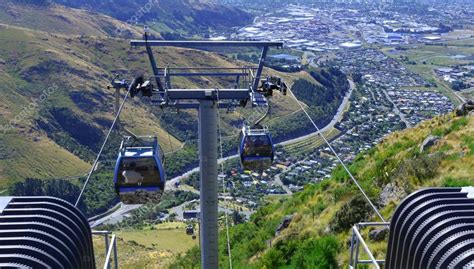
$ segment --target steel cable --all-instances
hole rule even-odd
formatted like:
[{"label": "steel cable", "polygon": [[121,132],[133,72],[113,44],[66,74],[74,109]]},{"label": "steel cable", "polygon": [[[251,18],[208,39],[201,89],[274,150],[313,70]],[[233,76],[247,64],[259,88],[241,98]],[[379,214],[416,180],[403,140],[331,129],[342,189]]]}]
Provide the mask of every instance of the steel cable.
[{"label": "steel cable", "polygon": [[[230,269],[232,269],[233,268],[232,263],[232,257],[230,240],[229,227],[228,208],[228,203],[226,197],[224,197],[224,207],[225,222],[226,230],[227,244],[227,248],[229,259],[229,263]],[[217,105],[216,103],[217,109],[218,122],[219,142],[220,154],[220,158],[223,159],[223,147],[222,138],[221,123],[221,119],[219,109],[219,91],[220,90],[216,89],[217,95]],[[226,184],[225,175],[222,179],[223,195],[226,193]],[[221,175],[224,175],[224,162],[221,162]]]},{"label": "steel cable", "polygon": [[75,207],[77,207],[82,197],[94,171],[95,171],[101,156],[111,134],[115,126],[118,121],[119,117],[128,98],[132,89],[132,87],[130,86],[118,110],[113,122],[103,143],[90,171],[89,172],[85,182],[75,204]]},{"label": "steel cable", "polygon": [[331,145],[309,114],[301,103],[291,89],[288,89],[288,90],[296,101],[317,131],[318,135],[320,135],[324,141],[340,163],[344,169],[348,174],[354,183],[358,188],[362,194],[376,214],[382,221],[382,222],[386,222],[385,220],[377,208],[373,203],[366,193],[362,187],[352,174],[348,168],[345,164]]}]

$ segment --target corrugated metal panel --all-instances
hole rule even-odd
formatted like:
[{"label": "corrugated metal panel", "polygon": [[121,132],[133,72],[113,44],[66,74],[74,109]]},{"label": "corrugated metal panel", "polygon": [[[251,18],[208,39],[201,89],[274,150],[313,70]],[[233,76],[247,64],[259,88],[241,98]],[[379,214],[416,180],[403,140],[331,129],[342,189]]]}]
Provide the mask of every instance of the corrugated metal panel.
[{"label": "corrugated metal panel", "polygon": [[72,205],[62,200],[49,197],[8,197],[3,199],[0,215],[0,268],[76,268],[95,269],[93,250],[91,230],[85,217]]},{"label": "corrugated metal panel", "polygon": [[432,188],[419,191],[406,198],[398,207],[391,221],[389,241],[387,250],[386,269],[393,269],[460,268],[471,268],[474,263],[474,202],[472,188]]}]

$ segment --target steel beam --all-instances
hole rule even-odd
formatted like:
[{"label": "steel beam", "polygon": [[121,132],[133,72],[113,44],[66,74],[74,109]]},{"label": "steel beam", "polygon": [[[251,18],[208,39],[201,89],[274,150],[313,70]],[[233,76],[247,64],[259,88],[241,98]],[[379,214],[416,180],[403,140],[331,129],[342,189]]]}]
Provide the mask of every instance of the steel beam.
[{"label": "steel beam", "polygon": [[144,41],[144,45],[146,48],[147,54],[154,74],[158,89],[161,91],[165,90],[164,89],[159,77],[158,76],[158,69],[155,58],[154,59],[153,51],[149,43],[148,38],[148,36],[145,32],[143,43]]},{"label": "steel beam", "polygon": [[[257,68],[258,67],[248,66],[246,67],[167,67],[168,69],[179,70],[238,70],[240,71],[244,69],[249,69],[256,70]],[[158,68],[162,70],[166,68]]]},{"label": "steel beam", "polygon": [[260,59],[256,74],[253,82],[252,89],[253,91],[257,91],[259,82],[260,82],[261,77],[261,73],[262,74],[266,56],[267,56],[268,51],[268,47],[263,47],[262,50]]},{"label": "steel beam", "polygon": [[156,40],[150,40],[146,41],[142,40],[131,40],[131,46],[160,46],[183,47],[190,48],[213,47],[275,47],[279,48],[283,47],[283,42],[254,41],[211,41],[207,40],[201,41],[178,41]]},{"label": "steel beam", "polygon": [[[199,109],[200,104],[198,103],[200,102],[185,102],[187,103],[168,104],[168,107],[175,108],[179,110],[190,109]],[[227,109],[234,108],[240,104],[236,103],[238,104],[234,103],[235,104],[229,103],[225,103],[221,102],[218,104],[218,108],[221,109]]]},{"label": "steel beam", "polygon": [[168,69],[168,73],[165,74],[167,74],[171,77],[185,77],[200,76],[217,77],[236,76],[246,76],[250,75],[247,73],[227,72],[188,72],[174,73],[170,73]]},{"label": "steel beam", "polygon": [[219,96],[219,100],[246,100],[250,98],[250,93],[249,89],[218,89],[220,90],[212,89],[170,89],[166,91],[167,97],[171,100],[217,100],[217,95]]}]

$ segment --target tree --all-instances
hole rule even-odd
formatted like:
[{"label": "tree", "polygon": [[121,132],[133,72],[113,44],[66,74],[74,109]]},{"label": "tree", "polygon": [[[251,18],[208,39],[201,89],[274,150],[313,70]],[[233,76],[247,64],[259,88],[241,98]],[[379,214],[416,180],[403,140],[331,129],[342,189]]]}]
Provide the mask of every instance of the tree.
[{"label": "tree", "polygon": [[[12,195],[17,196],[49,196],[59,198],[69,202],[70,203],[75,203],[80,191],[79,187],[65,180],[56,179],[52,180],[43,180],[31,178],[27,178],[22,182],[18,182],[11,186],[9,191]],[[80,203],[79,207],[83,208],[84,204]]]},{"label": "tree", "polygon": [[10,187],[10,193],[15,196],[41,196],[45,195],[42,189],[43,185],[42,181],[38,179],[28,178],[23,182],[19,182]]},{"label": "tree", "polygon": [[362,82],[362,74],[358,72],[356,72],[352,74],[352,78],[355,83],[359,83]]},{"label": "tree", "polygon": [[452,86],[453,90],[458,91],[462,90],[467,88],[467,85],[462,81],[457,80],[452,82]]},{"label": "tree", "polygon": [[232,214],[232,218],[233,218],[234,225],[240,224],[245,222],[242,216],[238,211],[234,210]]}]

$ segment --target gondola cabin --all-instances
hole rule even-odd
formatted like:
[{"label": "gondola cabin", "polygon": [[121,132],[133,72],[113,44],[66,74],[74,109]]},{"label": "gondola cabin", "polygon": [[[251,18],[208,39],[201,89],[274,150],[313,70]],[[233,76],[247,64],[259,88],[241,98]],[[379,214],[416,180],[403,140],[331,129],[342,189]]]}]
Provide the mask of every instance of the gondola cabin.
[{"label": "gondola cabin", "polygon": [[164,191],[166,182],[164,169],[162,161],[163,159],[163,154],[158,142],[157,137],[125,137],[121,144],[120,151],[118,156],[114,173],[114,180],[116,192],[124,204],[134,204],[157,203],[161,202],[161,197]]},{"label": "gondola cabin", "polygon": [[261,171],[269,168],[273,164],[275,150],[271,135],[267,127],[256,126],[252,127],[248,126],[243,126],[240,138],[239,153],[241,161],[241,164],[244,170]]}]

